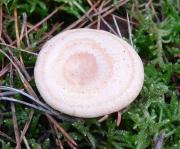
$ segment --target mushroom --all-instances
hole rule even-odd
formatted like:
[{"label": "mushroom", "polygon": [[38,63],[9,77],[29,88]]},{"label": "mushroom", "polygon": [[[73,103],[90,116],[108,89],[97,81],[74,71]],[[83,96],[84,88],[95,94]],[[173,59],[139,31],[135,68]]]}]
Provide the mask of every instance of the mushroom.
[{"label": "mushroom", "polygon": [[144,76],[144,71],[142,61],[132,46],[122,39],[106,31],[90,29],[74,29],[72,30],[64,31],[51,39],[43,46],[38,56],[35,68],[35,81],[38,89],[41,95],[46,102],[55,109],[63,113],[73,116],[87,118],[97,117],[112,113],[121,110],[130,104],[138,95],[143,86]]}]

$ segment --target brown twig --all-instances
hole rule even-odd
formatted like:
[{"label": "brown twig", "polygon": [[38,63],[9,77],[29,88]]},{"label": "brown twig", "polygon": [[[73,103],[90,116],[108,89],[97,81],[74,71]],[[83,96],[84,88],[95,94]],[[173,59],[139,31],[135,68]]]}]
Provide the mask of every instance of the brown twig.
[{"label": "brown twig", "polygon": [[[52,12],[46,17],[35,25],[27,31],[26,35],[27,33],[27,35],[34,30],[35,30],[45,22],[49,19],[55,14],[57,13],[60,8],[55,9],[53,12]],[[14,43],[18,41],[16,40],[12,42],[11,45],[12,45],[16,44]],[[23,34],[22,39],[24,36]]]},{"label": "brown twig", "polygon": [[[121,3],[117,5],[117,6],[110,9],[107,9],[109,10],[105,12],[101,17],[103,18],[107,16],[116,10],[116,8],[122,6],[126,4],[129,0],[123,0],[125,1],[121,1]],[[93,22],[86,26],[86,27],[90,27],[97,23],[98,20],[97,20]]]},{"label": "brown twig", "polygon": [[21,54],[20,55],[21,63],[18,59],[16,62],[19,67],[27,80],[30,81],[31,79],[31,78],[28,73],[24,65],[23,60]]},{"label": "brown twig", "polygon": [[[113,15],[114,17],[122,21],[127,22],[127,19],[121,17],[116,15]],[[138,26],[137,25],[139,24],[137,22],[129,21],[130,24]]]},{"label": "brown twig", "polygon": [[87,0],[88,3],[92,8],[93,4],[91,1],[92,0]]},{"label": "brown twig", "polygon": [[[21,70],[24,74],[26,76],[27,80],[31,80],[31,79],[24,66],[22,63],[23,62],[21,62],[15,57],[14,57],[12,52],[10,52],[12,51],[8,49],[9,52],[11,56],[14,60],[19,66]],[[2,41],[4,43],[0,43],[0,45],[3,45],[9,47],[17,49],[15,48],[17,47],[14,47],[5,43],[6,42]],[[27,50],[20,49],[19,47],[20,51],[25,51]],[[29,52],[29,51],[26,53],[31,53],[33,52]],[[22,58],[20,54],[21,60]],[[22,61],[23,61],[23,60],[22,59]]]},{"label": "brown twig", "polygon": [[131,43],[132,46],[134,47],[132,39],[132,29],[130,23],[129,16],[127,12],[127,23],[128,27],[129,39]]},{"label": "brown twig", "polygon": [[[16,144],[20,144],[19,137],[19,130],[17,122],[16,113],[15,107],[14,103],[11,103],[12,118],[13,120],[14,134],[15,134]],[[13,86],[13,77],[12,64],[10,64],[10,85]],[[19,149],[22,147],[17,148]]]},{"label": "brown twig", "polygon": [[27,120],[22,132],[21,133],[20,140],[20,144],[17,144],[15,148],[16,149],[18,149],[23,139],[23,138],[25,135],[29,127],[34,114],[34,110],[31,110],[30,114],[29,112],[28,120]]},{"label": "brown twig", "polygon": [[100,123],[106,120],[109,116],[110,115],[106,115],[104,116],[97,121],[100,122]]},{"label": "brown twig", "polygon": [[112,5],[108,6],[100,11],[98,11],[91,16],[91,17],[95,17],[103,14],[104,13],[105,13],[114,7],[115,6]]},{"label": "brown twig", "polygon": [[26,147],[26,149],[30,149],[30,147],[27,140],[25,136],[23,138],[24,143]]},{"label": "brown twig", "polygon": [[[33,52],[27,50],[29,49],[24,49],[18,48],[18,50],[15,46],[8,44],[5,43],[5,42],[1,42],[3,43],[0,43],[0,45],[8,47],[14,49],[24,52],[29,53],[27,54],[31,54],[36,56],[39,55]],[[11,51],[11,53],[12,53],[12,52]]]},{"label": "brown twig", "polygon": [[105,25],[108,27],[113,34],[117,35],[116,31],[112,28],[110,24],[102,17],[100,17]]},{"label": "brown twig", "polygon": [[[9,18],[9,21],[14,21],[14,17],[13,17],[9,15],[4,13],[3,16],[4,18],[8,20]],[[27,27],[30,29],[34,27],[34,25],[30,24],[32,23],[27,22]],[[37,27],[36,29],[35,27],[34,31],[38,31]]]},{"label": "brown twig", "polygon": [[[96,8],[94,7],[92,2],[90,1],[92,0],[88,0],[88,2],[91,7],[92,9],[93,7],[93,10],[97,13],[98,12]],[[101,19],[100,15],[102,14],[99,14],[98,17],[97,29],[100,29],[100,26]],[[105,2],[106,1],[102,1],[102,2],[98,10],[101,11],[102,11],[103,6]]]},{"label": "brown twig", "polygon": [[50,124],[51,131],[55,142],[56,142],[56,146],[57,144],[56,148],[64,149],[63,145],[61,141],[58,133],[59,133],[57,129],[52,123],[49,119],[47,119]]},{"label": "brown twig", "polygon": [[[15,26],[16,37],[17,43],[17,47],[20,48],[21,48],[21,44],[22,36],[23,36],[26,24],[26,21],[23,21],[23,23],[21,31],[21,35],[19,35],[18,24],[17,11],[16,7],[14,10],[14,14]],[[31,79],[29,75],[24,66],[24,64],[21,52],[20,50],[19,55],[20,61],[17,61],[17,63],[19,66],[21,70],[24,74],[28,81],[32,80]]]},{"label": "brown twig", "polygon": [[78,149],[69,141],[67,141],[68,145],[72,148],[70,149]]},{"label": "brown twig", "polygon": [[[8,49],[9,52],[12,58],[18,66],[19,66],[21,70],[25,75],[28,80],[32,80],[31,79],[24,66],[25,65],[21,65],[23,64],[15,57],[14,57],[12,52],[10,52],[12,51]],[[5,43],[0,43],[0,45],[2,45],[16,49],[15,48],[17,47],[14,47]],[[33,53],[28,51],[27,53],[31,53],[31,54]],[[26,51],[24,50],[20,49],[23,51]],[[3,40],[3,42],[4,42],[4,41]]]},{"label": "brown twig", "polygon": [[30,43],[29,36],[27,30],[27,26],[25,29],[25,35],[28,48],[29,46],[30,48]]},{"label": "brown twig", "polygon": [[17,43],[17,47],[20,48],[20,43],[21,45],[20,40],[19,34],[18,23],[17,10],[18,9],[14,8],[14,15],[15,27],[16,39]]},{"label": "brown twig", "polygon": [[[98,21],[97,22],[100,22],[101,19],[105,25],[115,34],[117,34],[108,22],[102,17],[101,18],[101,14],[99,14],[98,17]],[[105,3],[105,1],[102,1],[101,6],[100,4],[100,9],[99,10],[101,11]],[[98,12],[96,8],[94,8],[94,11],[97,13]],[[97,27],[100,28],[100,26]],[[97,23],[97,24],[98,24],[99,23]]]},{"label": "brown twig", "polygon": [[19,145],[19,148],[16,149],[18,149],[22,148],[20,146],[20,137],[18,125],[17,123],[16,112],[14,103],[11,103],[12,116],[13,120],[14,132],[15,132],[16,144]]},{"label": "brown twig", "polygon": [[57,13],[60,8],[57,8],[53,11],[46,17],[35,25],[30,29],[26,32],[29,33],[34,30],[40,26],[54,15]]},{"label": "brown twig", "polygon": [[26,28],[27,28],[27,17],[26,13],[23,13],[23,20],[21,32],[20,37],[20,42],[22,40],[23,36],[24,33]]},{"label": "brown twig", "polygon": [[118,34],[118,36],[122,38],[122,35],[120,30],[118,24],[114,15],[112,15],[113,20],[116,28],[116,30]]},{"label": "brown twig", "polygon": [[76,142],[72,139],[69,135],[57,122],[58,121],[54,121],[56,120],[51,116],[47,114],[46,116],[48,117],[48,118],[57,128],[66,138],[66,139],[72,143],[73,145],[77,146]]},{"label": "brown twig", "polygon": [[[34,97],[38,100],[39,100],[37,96],[32,88],[21,72],[19,68],[12,60],[13,59],[8,58],[10,57],[0,49],[1,53],[3,53],[11,62],[18,72],[20,77],[20,78],[29,94]],[[66,138],[68,140],[71,142],[73,143],[71,144],[77,145],[76,142],[72,139],[71,138],[62,127],[60,127],[58,123],[53,119],[53,117],[48,114],[45,115],[51,120],[51,121],[58,129]],[[32,111],[32,116],[30,117],[33,117],[33,113]]]},{"label": "brown twig", "polygon": [[56,142],[58,145],[60,149],[64,149],[63,145],[60,139],[57,139]]},{"label": "brown twig", "polygon": [[117,116],[116,125],[119,126],[121,122],[121,118],[122,118],[121,112],[117,112]]},{"label": "brown twig", "polygon": [[102,17],[104,17],[110,14],[116,10],[118,8],[126,4],[129,0],[125,0],[123,1],[119,1],[119,4],[118,4],[109,10],[107,11],[106,12]]},{"label": "brown twig", "polygon": [[[101,15],[105,12],[113,7],[113,5],[109,6],[108,6],[105,8],[101,10],[100,8],[102,6],[105,6],[109,1],[104,2],[106,1],[102,1],[102,2],[100,7],[99,8],[99,11],[95,11],[97,9],[95,8],[99,5],[96,6],[95,4],[92,6],[91,7],[92,11],[93,10],[96,12],[94,13],[90,16],[92,18],[98,16],[100,20],[100,16],[102,19],[102,16]],[[85,21],[78,26],[75,27],[80,28],[82,27],[86,24],[88,23],[88,19],[86,18],[85,17],[83,21]],[[100,1],[96,2],[99,4],[99,2],[101,2],[101,1]],[[95,24],[93,21],[92,24]],[[88,24],[86,27],[88,28]],[[93,11],[89,12],[92,13],[92,12]],[[99,19],[98,21],[100,21]]]},{"label": "brown twig", "polygon": [[59,24],[55,24],[51,30],[52,31],[50,31],[44,35],[41,39],[36,42],[38,44],[42,42],[44,42],[44,39],[45,41],[48,37],[49,39],[51,35],[61,27],[63,23],[57,23]]},{"label": "brown twig", "polygon": [[[97,28],[98,29],[102,28],[101,27],[101,13],[98,17]],[[105,1],[103,1],[98,10],[100,13],[102,11]],[[96,9],[95,11],[97,12]]]},{"label": "brown twig", "polygon": [[[21,80],[24,86],[30,95],[37,99],[38,100],[39,100],[37,95],[36,95],[34,91],[27,80],[26,79],[21,72],[19,66],[15,63],[13,61],[5,52],[0,49],[0,52],[6,56],[10,61],[16,69],[19,74]],[[56,124],[58,124],[54,119],[53,122],[52,123],[57,127],[59,131],[61,131],[63,135],[67,138],[67,140],[71,141],[74,145],[76,145],[75,141],[72,139],[71,138],[65,131],[65,130],[58,125]],[[53,118],[49,115],[50,114],[46,114],[46,115],[48,118],[52,118],[51,120],[51,122]],[[32,116],[33,118],[33,113]],[[18,146],[17,147],[18,149]]]},{"label": "brown twig", "polygon": [[57,137],[56,140],[57,147],[58,145],[60,149],[64,149],[63,145],[60,139],[59,137],[58,139],[58,131],[56,127],[54,127],[54,130]]},{"label": "brown twig", "polygon": [[[11,108],[12,114],[13,124],[15,136],[17,146],[18,144],[19,146],[19,148],[17,149],[21,149],[20,142],[20,137],[19,130],[17,122],[16,111],[14,103],[11,102]],[[10,65],[10,86],[13,86],[13,75],[12,62]]]},{"label": "brown twig", "polygon": [[147,6],[151,5],[152,1],[153,0],[148,0]]},{"label": "brown twig", "polygon": [[0,77],[1,77],[5,74],[10,70],[10,65],[8,63],[0,72]]},{"label": "brown twig", "polygon": [[[23,21],[25,25],[25,35],[28,48],[29,46],[30,48],[30,43],[28,34],[27,29],[27,16],[25,12],[23,15]],[[23,38],[23,34],[22,37],[20,38]]]},{"label": "brown twig", "polygon": [[[3,53],[10,61],[16,69],[19,74],[21,80],[24,86],[30,95],[34,97],[38,100],[38,98],[34,91],[30,85],[21,72],[19,66],[13,62],[13,60],[4,52],[0,49],[1,53]],[[71,142],[72,140],[72,143],[76,144],[75,141],[70,138],[70,136],[68,136],[68,135],[63,128],[57,130],[62,131],[62,134],[64,134],[68,141],[70,139]],[[32,114],[29,115],[29,118],[32,119],[33,115],[33,111]],[[46,116],[51,117],[49,114],[46,114]],[[24,132],[25,134],[27,129],[23,129],[25,130]],[[20,147],[18,146],[20,145],[16,146],[16,148]],[[54,120],[53,122],[54,122],[58,123]],[[9,53],[12,55],[12,52]],[[58,126],[57,124],[56,127]],[[22,141],[21,139],[20,141]]]},{"label": "brown twig", "polygon": [[[35,95],[35,94],[28,82],[23,75],[20,70],[18,66],[17,67],[17,63],[16,65],[11,58],[2,50],[0,48],[0,52],[8,58],[11,63],[16,69],[20,77],[20,78],[24,85],[27,91],[32,94]],[[21,139],[18,144],[17,142],[17,144],[16,149],[20,148]],[[33,117],[33,114],[32,115]]]},{"label": "brown twig", "polygon": [[9,136],[3,132],[1,130],[0,132],[0,136],[1,136],[5,138],[10,141],[10,142],[15,143],[14,139]]},{"label": "brown twig", "polygon": [[4,31],[2,31],[2,34],[8,42],[9,43],[13,42],[12,41],[8,34]]},{"label": "brown twig", "polygon": [[80,23],[85,20],[87,15],[88,15],[93,11],[94,7],[95,7],[100,4],[98,3],[101,1],[97,1],[94,5],[94,6],[93,6],[88,10],[86,14],[85,14],[80,18],[76,21],[67,27],[62,31],[64,31],[74,28]]}]

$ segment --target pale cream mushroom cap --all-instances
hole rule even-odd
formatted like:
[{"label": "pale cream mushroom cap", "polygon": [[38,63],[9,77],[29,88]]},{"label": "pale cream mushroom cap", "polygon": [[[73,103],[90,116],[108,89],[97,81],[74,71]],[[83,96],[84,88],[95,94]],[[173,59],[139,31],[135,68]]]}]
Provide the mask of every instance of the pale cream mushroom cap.
[{"label": "pale cream mushroom cap", "polygon": [[75,29],[63,32],[62,32],[51,39],[44,45],[39,54],[35,68],[35,81],[38,89],[44,100],[55,109],[63,113],[74,116],[88,118],[101,116],[121,110],[130,104],[138,95],[143,85],[144,77],[144,73],[142,61],[134,49],[127,42],[108,32],[100,30],[88,29]]}]

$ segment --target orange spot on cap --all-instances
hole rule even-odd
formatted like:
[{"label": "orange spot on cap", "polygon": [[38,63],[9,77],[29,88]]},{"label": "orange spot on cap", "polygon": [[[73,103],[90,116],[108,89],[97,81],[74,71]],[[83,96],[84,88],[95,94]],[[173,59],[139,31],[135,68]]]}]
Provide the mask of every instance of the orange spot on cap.
[{"label": "orange spot on cap", "polygon": [[96,75],[97,70],[97,66],[96,59],[93,54],[86,53],[81,52],[83,53],[77,53],[69,57],[65,63],[64,68],[64,76],[66,80],[70,83],[74,85],[83,86],[88,85],[88,83],[94,79]]}]

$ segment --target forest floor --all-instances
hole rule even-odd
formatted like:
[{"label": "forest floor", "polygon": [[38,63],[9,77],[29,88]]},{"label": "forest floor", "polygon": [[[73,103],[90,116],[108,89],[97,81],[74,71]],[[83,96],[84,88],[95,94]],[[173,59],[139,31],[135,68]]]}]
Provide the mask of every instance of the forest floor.
[{"label": "forest floor", "polygon": [[[58,148],[63,149],[71,148],[86,149],[90,148],[107,149],[180,149],[180,101],[179,97],[180,81],[180,0],[149,0],[145,1],[141,0],[71,0],[33,0],[29,1],[15,0],[1,0],[0,3],[0,148],[5,149],[19,148],[36,149],[54,149]],[[89,28],[100,29],[108,31],[127,40],[136,50],[144,62],[145,79],[143,88],[140,94],[134,102],[124,110],[110,115],[103,120],[99,118],[79,120],[60,114],[55,116],[47,109],[40,105],[44,102],[37,89],[34,80],[34,67],[38,53],[45,42],[52,37],[62,31],[75,28]]]}]

